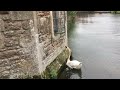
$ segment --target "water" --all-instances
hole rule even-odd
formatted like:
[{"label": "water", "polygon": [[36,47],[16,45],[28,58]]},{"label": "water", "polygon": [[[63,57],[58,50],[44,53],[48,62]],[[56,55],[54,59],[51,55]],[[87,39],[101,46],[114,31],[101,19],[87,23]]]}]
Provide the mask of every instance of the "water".
[{"label": "water", "polygon": [[73,58],[79,61],[83,62],[83,66],[80,71],[75,70],[71,70],[67,68],[65,69],[61,75],[61,78],[64,79],[81,79],[79,78],[86,79],[120,79],[120,17],[119,13],[118,15],[108,13],[100,14],[96,13],[92,14],[84,13],[80,13],[76,18],[76,20],[74,29],[70,30],[68,33],[69,46],[72,50]]}]

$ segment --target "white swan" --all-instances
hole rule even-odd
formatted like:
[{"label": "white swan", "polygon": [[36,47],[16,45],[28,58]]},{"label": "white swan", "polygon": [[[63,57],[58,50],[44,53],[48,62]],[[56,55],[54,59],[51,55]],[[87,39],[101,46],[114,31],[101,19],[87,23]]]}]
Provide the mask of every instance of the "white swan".
[{"label": "white swan", "polygon": [[80,62],[76,60],[74,60],[70,61],[70,58],[71,52],[70,48],[66,46],[66,47],[69,51],[69,57],[68,57],[66,65],[70,68],[73,69],[81,69],[82,65],[82,62]]}]

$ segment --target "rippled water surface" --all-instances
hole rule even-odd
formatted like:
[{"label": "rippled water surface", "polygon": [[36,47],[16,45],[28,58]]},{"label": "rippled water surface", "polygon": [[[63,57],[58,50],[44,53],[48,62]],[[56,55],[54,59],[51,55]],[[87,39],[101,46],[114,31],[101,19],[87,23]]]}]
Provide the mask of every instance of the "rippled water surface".
[{"label": "rippled water surface", "polygon": [[83,66],[81,70],[70,70],[67,68],[65,69],[61,75],[61,78],[74,79],[81,79],[79,78],[86,79],[116,79],[120,78],[120,16],[119,14],[117,15],[106,13],[102,14],[94,13],[96,14],[80,13],[76,18],[75,26],[74,29],[68,31],[69,41],[69,46],[72,50],[73,58],[82,62],[83,62]]}]

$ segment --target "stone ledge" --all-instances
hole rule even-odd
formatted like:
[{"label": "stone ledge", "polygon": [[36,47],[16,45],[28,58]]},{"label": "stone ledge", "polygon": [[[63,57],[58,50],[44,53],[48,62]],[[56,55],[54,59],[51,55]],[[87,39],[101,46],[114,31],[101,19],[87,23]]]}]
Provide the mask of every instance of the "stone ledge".
[{"label": "stone ledge", "polygon": [[68,57],[69,51],[68,53],[68,49],[67,51],[66,49],[62,51],[62,53],[57,56],[51,64],[47,66],[45,71],[43,72],[42,77],[44,79],[57,79],[58,78],[61,71],[65,64]]}]

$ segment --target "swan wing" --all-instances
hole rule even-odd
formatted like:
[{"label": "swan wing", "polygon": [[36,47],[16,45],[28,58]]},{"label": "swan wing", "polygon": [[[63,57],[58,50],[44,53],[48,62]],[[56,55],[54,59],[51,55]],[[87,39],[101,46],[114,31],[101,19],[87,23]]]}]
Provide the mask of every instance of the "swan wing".
[{"label": "swan wing", "polygon": [[69,63],[69,67],[70,66],[73,68],[77,67],[77,65],[78,67],[80,63],[72,61],[70,61]]},{"label": "swan wing", "polygon": [[67,62],[66,65],[70,68],[72,69],[73,68],[71,64],[71,62]]},{"label": "swan wing", "polygon": [[72,67],[76,69],[80,69],[82,65],[82,63],[76,60],[73,60],[71,64]]},{"label": "swan wing", "polygon": [[70,61],[74,64],[72,65],[76,65],[76,66],[80,64],[82,62],[80,62],[76,60],[72,60],[74,61]]},{"label": "swan wing", "polygon": [[81,62],[77,61],[78,60],[74,60],[72,61],[68,61],[66,64],[68,67],[77,69],[78,67],[78,69],[82,66]]}]

